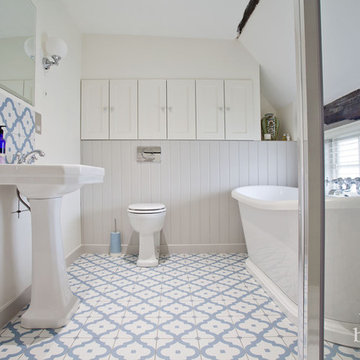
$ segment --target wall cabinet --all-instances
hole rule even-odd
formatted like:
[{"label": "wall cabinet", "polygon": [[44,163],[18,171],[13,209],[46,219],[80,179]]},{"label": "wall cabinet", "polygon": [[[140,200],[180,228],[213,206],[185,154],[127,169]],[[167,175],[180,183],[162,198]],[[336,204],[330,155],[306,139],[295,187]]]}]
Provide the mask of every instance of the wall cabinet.
[{"label": "wall cabinet", "polygon": [[197,139],[224,139],[224,89],[223,80],[196,80],[196,102],[197,124]]},{"label": "wall cabinet", "polygon": [[256,137],[256,127],[260,127],[260,119],[256,120],[254,117],[254,109],[252,80],[225,80],[225,117],[226,139],[232,140],[253,139]]},{"label": "wall cabinet", "polygon": [[167,105],[166,98],[166,80],[138,80],[138,108],[139,138],[142,139],[166,139],[167,132],[166,119],[166,109]]},{"label": "wall cabinet", "polygon": [[174,139],[183,140],[196,139],[219,140],[260,140],[260,104],[259,95],[254,92],[253,80],[183,80],[82,80],[82,98],[81,139]]},{"label": "wall cabinet", "polygon": [[105,80],[82,80],[82,93],[81,116],[81,139],[109,139],[109,81]]},{"label": "wall cabinet", "polygon": [[81,123],[81,139],[137,139],[137,80],[82,80],[82,100]]},{"label": "wall cabinet", "polygon": [[110,139],[137,139],[137,80],[110,80],[110,112],[109,116],[110,124]]},{"label": "wall cabinet", "polygon": [[196,139],[196,118],[195,95],[195,80],[167,80],[167,113],[168,135],[168,139]]}]

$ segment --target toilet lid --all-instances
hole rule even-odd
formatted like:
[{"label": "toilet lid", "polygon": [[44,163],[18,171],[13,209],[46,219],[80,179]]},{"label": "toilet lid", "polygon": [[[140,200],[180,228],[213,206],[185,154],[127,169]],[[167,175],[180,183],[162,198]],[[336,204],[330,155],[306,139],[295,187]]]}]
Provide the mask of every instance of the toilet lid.
[{"label": "toilet lid", "polygon": [[139,203],[137,204],[133,204],[129,205],[128,210],[129,212],[138,213],[156,213],[166,211],[166,207],[164,204],[158,203]]}]

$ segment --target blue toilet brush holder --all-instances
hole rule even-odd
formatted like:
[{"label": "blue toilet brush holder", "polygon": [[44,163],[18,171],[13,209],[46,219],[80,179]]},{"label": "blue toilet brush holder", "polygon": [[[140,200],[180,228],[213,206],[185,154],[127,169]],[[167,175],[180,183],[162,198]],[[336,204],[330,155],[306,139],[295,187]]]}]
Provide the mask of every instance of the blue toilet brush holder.
[{"label": "blue toilet brush holder", "polygon": [[110,241],[110,256],[120,256],[121,254],[121,239],[120,232],[117,231],[116,220],[117,219],[114,219],[115,227],[115,231],[113,232],[111,232]]}]

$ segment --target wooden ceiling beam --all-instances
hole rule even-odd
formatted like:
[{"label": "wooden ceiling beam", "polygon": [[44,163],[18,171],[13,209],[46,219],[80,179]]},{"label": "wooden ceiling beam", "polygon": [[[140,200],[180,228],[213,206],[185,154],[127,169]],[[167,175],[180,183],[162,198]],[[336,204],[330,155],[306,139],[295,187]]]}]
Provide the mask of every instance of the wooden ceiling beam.
[{"label": "wooden ceiling beam", "polygon": [[346,120],[360,120],[360,88],[344,96],[339,98],[332,102],[324,106],[324,120],[325,124],[331,124],[339,121]]},{"label": "wooden ceiling beam", "polygon": [[260,1],[261,0],[250,0],[244,12],[243,17],[239,25],[238,24],[237,33],[238,33],[237,38],[238,39],[243,30],[245,26],[252,14],[256,7]]}]

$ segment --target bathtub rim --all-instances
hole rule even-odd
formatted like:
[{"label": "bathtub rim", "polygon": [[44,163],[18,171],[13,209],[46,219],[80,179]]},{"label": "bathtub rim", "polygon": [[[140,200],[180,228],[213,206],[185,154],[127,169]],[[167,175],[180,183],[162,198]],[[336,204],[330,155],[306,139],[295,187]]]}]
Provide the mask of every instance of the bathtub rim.
[{"label": "bathtub rim", "polygon": [[294,190],[294,189],[298,190],[298,187],[293,187],[273,185],[252,185],[248,186],[244,186],[238,187],[232,190],[231,196],[240,203],[260,209],[269,210],[298,210],[298,199],[294,200],[277,200],[273,201],[255,198],[242,194],[240,191],[246,189],[267,188],[268,190],[276,188],[277,189],[290,189]]},{"label": "bathtub rim", "polygon": [[[298,192],[298,187],[294,187],[275,185],[251,185],[247,186],[243,186],[232,189],[231,196],[241,204],[244,204],[258,209],[269,210],[299,210],[298,203],[298,199],[294,200],[277,200],[273,201],[255,198],[241,193],[241,189],[255,189],[260,187],[262,188],[266,188],[269,190],[276,188],[277,189],[296,189]],[[360,208],[360,196],[352,196],[348,197],[336,196],[326,196],[325,201],[325,210],[340,209],[351,209]]]}]

